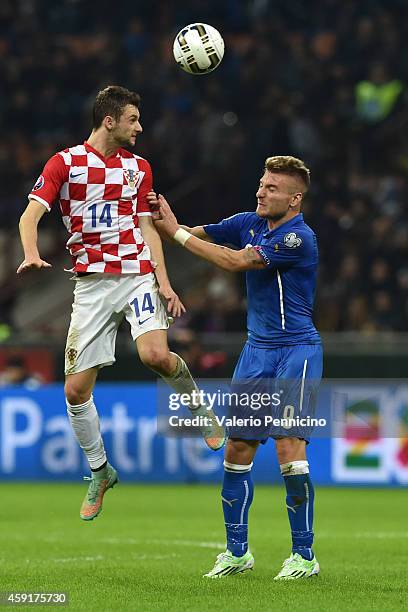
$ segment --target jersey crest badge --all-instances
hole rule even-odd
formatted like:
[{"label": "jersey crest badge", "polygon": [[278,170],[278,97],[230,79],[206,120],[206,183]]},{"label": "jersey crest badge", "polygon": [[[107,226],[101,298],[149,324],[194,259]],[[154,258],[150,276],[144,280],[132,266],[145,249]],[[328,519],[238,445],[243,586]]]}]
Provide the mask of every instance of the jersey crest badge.
[{"label": "jersey crest badge", "polygon": [[74,348],[71,347],[66,350],[66,358],[70,366],[72,367],[75,363],[78,353],[78,351]]},{"label": "jersey crest badge", "polygon": [[45,180],[43,176],[44,175],[40,175],[34,185],[32,189],[32,191],[36,191],[40,189],[44,186]]},{"label": "jersey crest badge", "polygon": [[295,233],[292,232],[287,234],[284,237],[284,244],[289,248],[295,248],[299,247],[302,243],[302,239]]},{"label": "jersey crest badge", "polygon": [[125,169],[124,172],[124,176],[130,188],[130,189],[134,190],[136,186],[136,184],[139,174],[139,172],[132,169]]}]

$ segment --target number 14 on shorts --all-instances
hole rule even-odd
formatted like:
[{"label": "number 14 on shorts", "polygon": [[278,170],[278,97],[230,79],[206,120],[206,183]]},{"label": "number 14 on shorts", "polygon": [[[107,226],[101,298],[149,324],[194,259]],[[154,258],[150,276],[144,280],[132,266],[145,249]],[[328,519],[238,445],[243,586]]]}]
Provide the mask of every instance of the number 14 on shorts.
[{"label": "number 14 on shorts", "polygon": [[155,309],[152,299],[151,294],[148,292],[141,296],[137,296],[131,303],[135,311],[136,316],[138,320],[139,325],[143,324],[143,323],[149,319],[154,315]]}]

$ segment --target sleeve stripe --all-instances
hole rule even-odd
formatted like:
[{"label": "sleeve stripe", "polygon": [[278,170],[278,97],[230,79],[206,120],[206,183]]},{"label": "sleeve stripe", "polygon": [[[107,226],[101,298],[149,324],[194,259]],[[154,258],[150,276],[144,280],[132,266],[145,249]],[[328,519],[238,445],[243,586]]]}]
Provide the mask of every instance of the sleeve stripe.
[{"label": "sleeve stripe", "polygon": [[141,212],[137,213],[138,218],[139,217],[146,216],[152,216],[152,213],[150,212]]},{"label": "sleeve stripe", "polygon": [[29,201],[30,200],[32,199],[37,201],[45,206],[48,212],[50,212],[51,208],[48,202],[40,197],[36,195],[34,195],[30,193],[28,196]]},{"label": "sleeve stripe", "polygon": [[285,330],[286,328],[285,318],[284,303],[283,289],[281,277],[278,269],[276,270],[277,274],[277,279],[279,290],[280,304],[281,320],[281,324],[282,330]]}]

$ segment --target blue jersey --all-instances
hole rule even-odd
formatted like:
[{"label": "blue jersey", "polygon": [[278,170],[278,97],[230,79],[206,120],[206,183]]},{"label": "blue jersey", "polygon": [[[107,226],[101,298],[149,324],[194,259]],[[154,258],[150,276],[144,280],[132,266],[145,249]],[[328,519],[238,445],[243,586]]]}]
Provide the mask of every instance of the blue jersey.
[{"label": "blue jersey", "polygon": [[301,344],[320,344],[320,337],[313,323],[312,316],[318,264],[318,251],[316,237],[313,231],[303,220],[303,215],[299,214],[275,229],[269,230],[267,220],[260,217],[255,213],[239,213],[218,223],[204,226],[205,231],[216,243],[233,245],[239,248],[244,248],[249,245],[256,247],[267,266],[264,270],[251,270],[246,272],[248,307],[247,325],[248,329],[248,342],[253,346],[262,348]]}]

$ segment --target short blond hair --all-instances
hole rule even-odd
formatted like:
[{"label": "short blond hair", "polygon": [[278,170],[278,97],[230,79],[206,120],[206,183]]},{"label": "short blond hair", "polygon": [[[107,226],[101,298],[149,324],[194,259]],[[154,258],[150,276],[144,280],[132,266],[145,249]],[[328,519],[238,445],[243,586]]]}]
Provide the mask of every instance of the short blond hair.
[{"label": "short blond hair", "polygon": [[274,173],[286,174],[287,175],[297,177],[301,180],[305,187],[305,192],[309,189],[310,183],[310,171],[306,166],[302,160],[292,156],[274,156],[266,158],[265,162],[265,170]]}]

